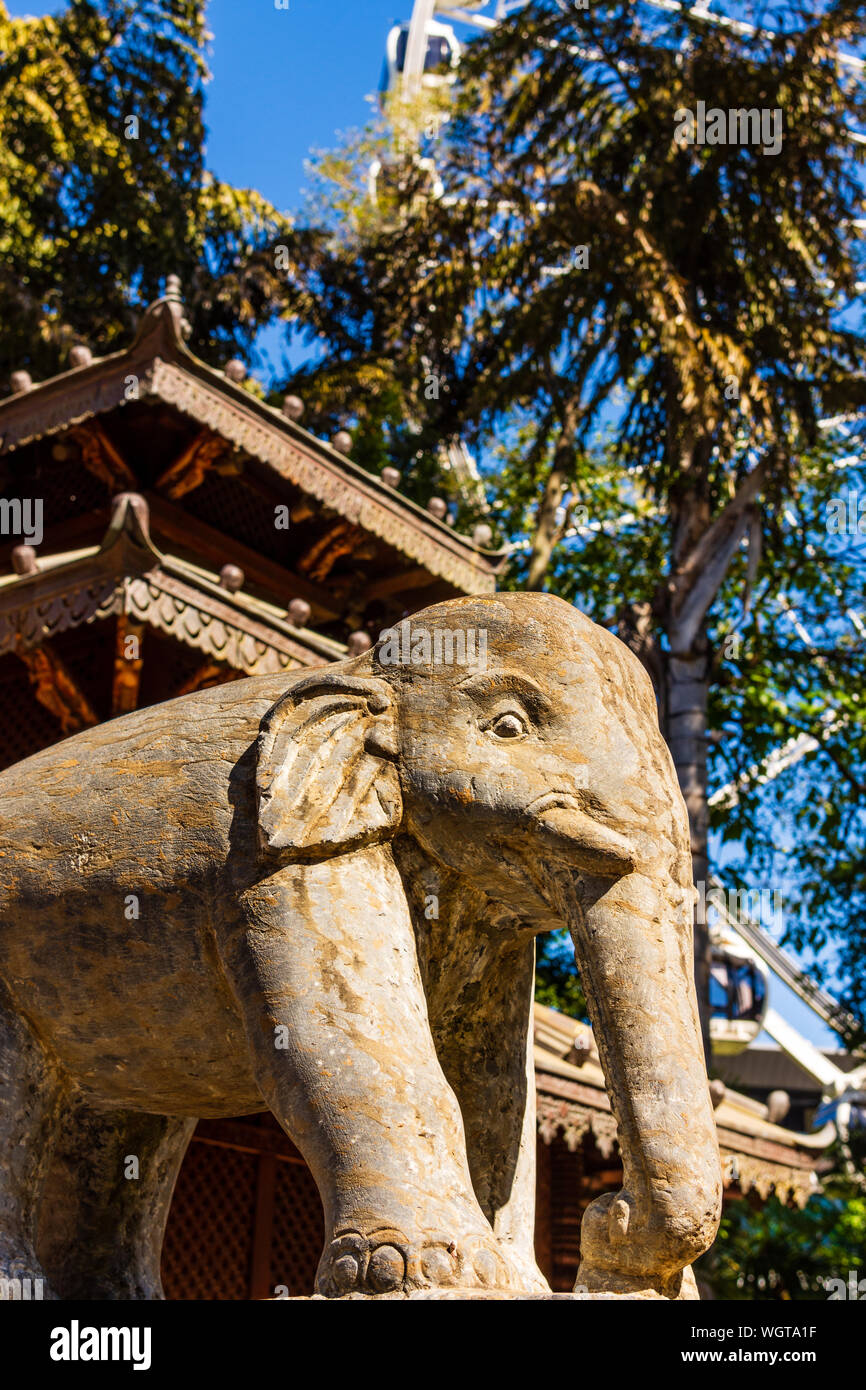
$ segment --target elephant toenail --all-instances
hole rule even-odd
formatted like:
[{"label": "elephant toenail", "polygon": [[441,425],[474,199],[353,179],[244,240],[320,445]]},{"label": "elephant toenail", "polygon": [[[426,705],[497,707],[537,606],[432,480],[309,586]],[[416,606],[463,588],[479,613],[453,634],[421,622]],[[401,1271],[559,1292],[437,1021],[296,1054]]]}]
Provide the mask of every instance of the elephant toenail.
[{"label": "elephant toenail", "polygon": [[358,1279],[359,1267],[357,1259],[351,1255],[343,1255],[334,1262],[331,1273],[332,1284],[341,1292],[345,1292],[355,1287]]},{"label": "elephant toenail", "polygon": [[368,1270],[368,1280],[378,1292],[388,1292],[402,1286],[405,1273],[405,1262],[402,1253],[393,1246],[383,1245],[374,1251],[370,1259]]},{"label": "elephant toenail", "polygon": [[[434,1285],[442,1284],[454,1276],[454,1264],[447,1251],[439,1247],[433,1247],[423,1252],[421,1264],[424,1277]],[[453,1253],[456,1253],[456,1246],[453,1246]]]},{"label": "elephant toenail", "polygon": [[496,1284],[498,1269],[497,1262],[491,1251],[481,1250],[475,1254],[473,1261],[475,1271],[481,1283],[488,1287]]}]

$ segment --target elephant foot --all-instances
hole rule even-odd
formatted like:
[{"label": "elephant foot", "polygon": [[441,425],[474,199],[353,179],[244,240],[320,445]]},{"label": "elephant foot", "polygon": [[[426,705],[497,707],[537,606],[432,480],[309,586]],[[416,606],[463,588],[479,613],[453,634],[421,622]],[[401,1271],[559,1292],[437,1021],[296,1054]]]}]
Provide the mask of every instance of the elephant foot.
[{"label": "elephant foot", "polygon": [[700,1297],[692,1268],[688,1267],[670,1276],[631,1275],[581,1264],[574,1289],[591,1298],[617,1298],[672,1301],[699,1301]]},{"label": "elephant foot", "polygon": [[327,1248],[320,1263],[317,1279],[317,1293],[330,1298],[408,1296],[412,1291],[441,1288],[537,1291],[544,1284],[526,1288],[528,1277],[514,1267],[503,1248],[492,1234],[453,1239],[439,1232],[426,1233],[413,1241],[398,1230],[382,1228],[366,1236],[357,1231],[345,1231],[336,1236]]}]

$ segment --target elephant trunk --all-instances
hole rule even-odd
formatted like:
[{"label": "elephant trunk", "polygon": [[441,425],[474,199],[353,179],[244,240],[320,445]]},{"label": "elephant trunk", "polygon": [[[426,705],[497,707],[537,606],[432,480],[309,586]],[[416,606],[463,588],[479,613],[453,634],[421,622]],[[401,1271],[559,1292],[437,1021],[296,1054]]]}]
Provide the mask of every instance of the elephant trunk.
[{"label": "elephant trunk", "polygon": [[596,1038],[616,1120],[623,1163],[623,1189],[593,1201],[582,1222],[580,1283],[591,1289],[674,1297],[696,1297],[693,1277],[681,1274],[715,1239],[721,1204],[721,1166],[699,1028],[692,958],[692,890],[690,871],[661,883],[646,873],[632,872],[616,880],[570,876],[566,909],[581,977],[586,986]]}]

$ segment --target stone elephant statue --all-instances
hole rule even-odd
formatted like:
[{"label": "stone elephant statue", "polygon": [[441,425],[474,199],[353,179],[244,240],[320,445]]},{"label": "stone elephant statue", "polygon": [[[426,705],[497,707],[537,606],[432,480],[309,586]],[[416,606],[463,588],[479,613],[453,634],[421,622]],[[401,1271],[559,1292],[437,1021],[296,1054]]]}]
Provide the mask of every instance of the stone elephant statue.
[{"label": "stone elephant statue", "polygon": [[[580,1284],[599,1296],[696,1297],[689,1265],[715,1238],[720,1200],[720,1163],[697,1018],[691,950],[693,897],[686,814],[644,669],[618,640],[557,598],[536,593],[448,601],[422,612],[360,656],[323,668],[245,679],[133,713],[78,734],[0,774],[0,1277],[44,1278],[47,1297],[160,1298],[159,1254],[174,1181],[196,1119],[270,1110],[307,1160],[322,1196],[327,1232],[316,1285],[322,1296],[542,1296],[547,1287],[533,1259],[534,1095],[529,1047],[535,935],[566,924],[572,933],[619,1131],[624,1170],[623,1191],[594,1200],[583,1218]],[[129,1155],[138,1158],[138,1178],[124,1174]]]}]

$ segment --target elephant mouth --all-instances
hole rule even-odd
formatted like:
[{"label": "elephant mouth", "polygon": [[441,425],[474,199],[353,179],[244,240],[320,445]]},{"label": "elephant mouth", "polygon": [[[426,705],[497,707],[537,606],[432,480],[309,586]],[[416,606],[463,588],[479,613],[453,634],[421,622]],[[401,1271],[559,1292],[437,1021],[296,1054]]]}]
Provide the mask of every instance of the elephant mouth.
[{"label": "elephant mouth", "polygon": [[544,794],[526,806],[527,812],[548,847],[555,850],[560,861],[589,873],[610,877],[622,877],[636,867],[635,851],[624,835],[602,823],[586,810],[577,797],[570,793],[553,791]]}]

